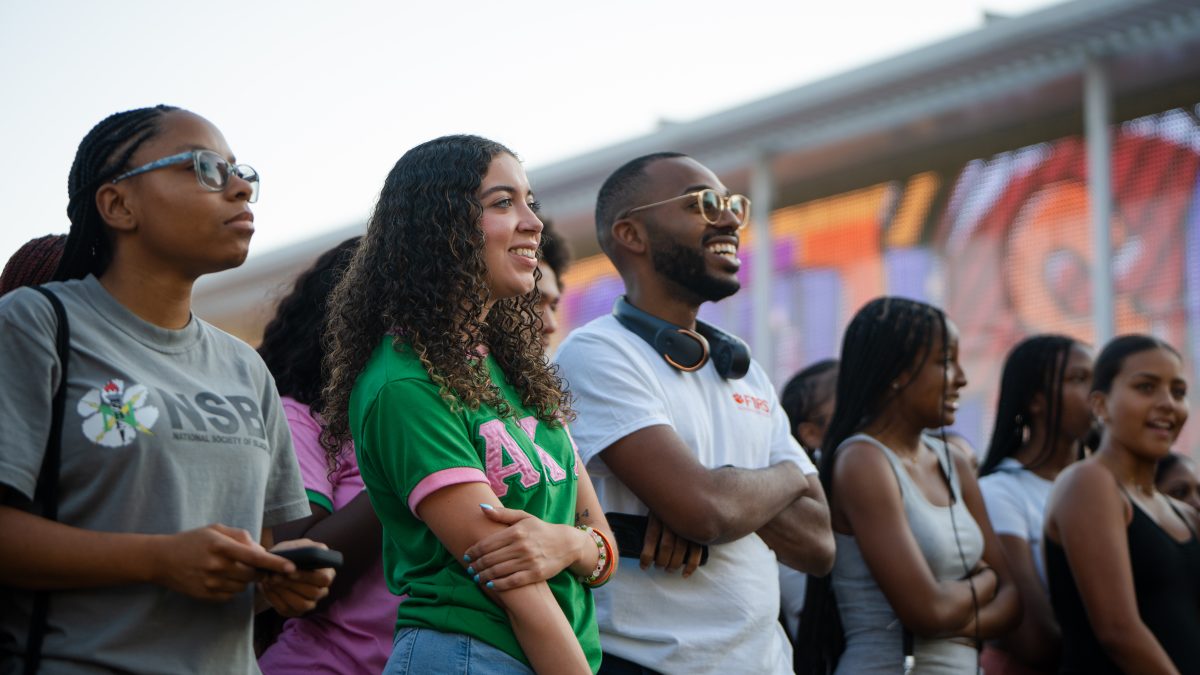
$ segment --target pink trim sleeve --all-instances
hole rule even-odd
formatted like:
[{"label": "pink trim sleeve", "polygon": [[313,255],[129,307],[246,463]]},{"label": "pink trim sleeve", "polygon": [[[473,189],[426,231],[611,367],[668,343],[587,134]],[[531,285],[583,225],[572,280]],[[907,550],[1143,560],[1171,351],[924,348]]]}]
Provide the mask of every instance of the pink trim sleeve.
[{"label": "pink trim sleeve", "polygon": [[408,499],[408,505],[414,516],[420,519],[417,513],[417,508],[422,500],[437,490],[452,485],[477,482],[488,483],[488,478],[482,470],[472,467],[456,467],[435,472],[423,478],[411,492]]}]

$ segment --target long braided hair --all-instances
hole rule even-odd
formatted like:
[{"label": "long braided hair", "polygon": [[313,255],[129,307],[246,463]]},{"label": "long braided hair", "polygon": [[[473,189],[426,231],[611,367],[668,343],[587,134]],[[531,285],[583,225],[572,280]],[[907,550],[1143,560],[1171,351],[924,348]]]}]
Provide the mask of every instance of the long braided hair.
[{"label": "long braided hair", "polygon": [[329,302],[324,366],[326,379],[319,411],[327,424],[321,440],[334,465],[342,444],[350,440],[348,411],[351,392],[368,359],[385,335],[392,335],[395,348],[407,342],[451,408],[491,406],[502,416],[513,413],[474,349],[484,343],[526,406],[535,409],[538,418],[554,427],[570,417],[569,399],[556,368],[542,357],[536,292],[496,301],[482,321],[483,310],[491,300],[484,254],[484,235],[480,226],[483,208],[475,196],[495,156],[514,153],[498,143],[477,136],[457,135],[428,141],[405,152],[388,175],[364,237]]},{"label": "long braided hair", "polygon": [[112,242],[105,229],[106,225],[96,205],[96,191],[102,184],[128,169],[129,160],[142,144],[160,133],[159,123],[164,114],[180,109],[167,104],[114,113],[94,126],[79,144],[69,175],[67,212],[71,225],[65,249],[54,276],[55,280],[80,279],[90,274],[101,275],[112,260]]},{"label": "long braided hair", "polygon": [[[903,393],[906,387],[892,388],[892,382],[911,380],[905,375],[917,372],[930,357],[936,336],[941,335],[944,345],[947,338],[946,317],[940,309],[918,301],[896,297],[882,297],[870,301],[856,313],[847,328],[843,339],[834,413],[824,440],[821,457],[820,478],[829,502],[834,500],[833,468],[839,446],[848,438],[870,425],[891,401]],[[843,628],[832,588],[832,574],[809,578],[795,652],[796,672],[806,675],[825,675],[833,671],[845,647]]]},{"label": "long braided hair", "polygon": [[1032,430],[1033,416],[1030,404],[1039,392],[1046,400],[1046,426],[1043,446],[1026,468],[1032,470],[1052,460],[1062,424],[1063,381],[1071,351],[1078,342],[1067,336],[1046,334],[1029,337],[1013,348],[1007,357],[1003,369],[995,422],[986,457],[979,470],[981,477],[995,472],[1002,461],[1013,456],[1021,449]]},{"label": "long braided hair", "polygon": [[0,273],[0,297],[22,286],[36,286],[51,280],[61,259],[66,242],[66,235],[54,234],[36,238],[27,242],[11,256]]}]

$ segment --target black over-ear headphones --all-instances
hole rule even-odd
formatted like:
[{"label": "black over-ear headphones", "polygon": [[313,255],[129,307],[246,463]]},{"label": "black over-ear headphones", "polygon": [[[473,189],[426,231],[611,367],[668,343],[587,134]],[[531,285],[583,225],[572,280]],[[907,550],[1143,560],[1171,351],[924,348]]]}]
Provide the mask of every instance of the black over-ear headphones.
[{"label": "black over-ear headphones", "polygon": [[615,301],[612,314],[621,325],[650,344],[670,365],[681,371],[692,372],[701,369],[711,358],[719,376],[728,379],[740,379],[747,374],[750,364],[750,348],[744,341],[697,319],[695,332],[651,315],[631,305],[622,295]]}]

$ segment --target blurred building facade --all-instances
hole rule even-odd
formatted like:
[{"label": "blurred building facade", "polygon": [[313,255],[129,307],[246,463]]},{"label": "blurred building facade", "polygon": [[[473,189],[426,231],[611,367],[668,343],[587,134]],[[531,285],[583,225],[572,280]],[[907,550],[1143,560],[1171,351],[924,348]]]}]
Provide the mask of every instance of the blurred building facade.
[{"label": "blurred building facade", "polygon": [[[568,274],[561,312],[566,331],[608,311],[621,289],[620,279],[596,246],[592,211],[599,184],[617,166],[638,155],[663,150],[686,152],[712,168],[731,189],[750,195],[755,217],[741,240],[743,292],[703,309],[701,316],[745,337],[778,384],[809,362],[838,355],[843,328],[862,303],[879,294],[905,295],[942,306],[959,327],[968,379],[956,426],[979,447],[987,441],[1002,359],[1014,343],[1029,333],[1060,332],[1097,344],[1114,333],[1145,332],[1161,336],[1185,352],[1195,383],[1200,383],[1200,85],[1200,4],[1192,0],[1077,0],[1016,18],[994,18],[975,32],[692,122],[665,125],[654,133],[529,172],[540,199],[579,257]],[[252,265],[203,280],[197,288],[197,312],[253,343],[281,288],[323,250],[363,230],[361,224],[261,257]],[[1200,424],[1191,424],[1180,448],[1193,451],[1200,440]]]}]

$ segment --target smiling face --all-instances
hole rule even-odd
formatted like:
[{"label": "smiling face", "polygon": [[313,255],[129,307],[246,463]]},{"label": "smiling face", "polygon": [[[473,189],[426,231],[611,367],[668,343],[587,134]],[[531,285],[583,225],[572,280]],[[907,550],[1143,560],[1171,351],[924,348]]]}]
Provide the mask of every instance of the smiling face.
[{"label": "smiling face", "polygon": [[[210,192],[199,184],[191,161],[144,173],[101,188],[101,192],[111,191],[116,216],[110,219],[119,258],[138,259],[144,265],[159,265],[190,278],[238,266],[246,259],[254,227],[249,203],[251,184],[233,175],[221,192]],[[173,111],[163,115],[156,135],[142,144],[128,162],[128,167],[135,167],[188,150],[201,149],[214,151],[232,163],[235,157],[219,130],[205,119],[187,111]],[[105,196],[98,193],[98,201],[105,202]]]},{"label": "smiling face", "polygon": [[523,295],[532,291],[535,285],[534,271],[538,266],[537,254],[543,225],[536,215],[537,205],[522,166],[516,158],[506,153],[500,153],[493,158],[476,196],[482,207],[481,227],[484,234],[484,253],[488,285],[493,301]]},{"label": "smiling face", "polygon": [[906,384],[902,384],[899,400],[901,407],[900,413],[930,429],[954,424],[959,404],[959,392],[967,383],[964,371],[959,363],[959,335],[956,325],[946,318],[945,341],[938,326],[934,326],[934,333],[929,352],[922,363],[915,364],[917,369],[911,372]]},{"label": "smiling face", "polygon": [[1146,459],[1155,460],[1168,455],[1188,416],[1187,395],[1187,383],[1183,376],[1183,366],[1179,357],[1167,349],[1155,348],[1129,354],[1124,360],[1107,393],[1098,391],[1092,393],[1092,409],[1105,426],[1105,442],[1112,443]]},{"label": "smiling face", "polygon": [[[715,225],[706,222],[694,197],[686,197],[635,212],[628,217],[645,222],[652,264],[658,275],[675,285],[681,293],[694,299],[696,303],[719,300],[737,292],[741,288],[737,275],[741,262],[737,255],[739,245],[738,222],[726,209]],[[711,171],[690,157],[661,159],[645,168],[646,187],[643,193],[646,203],[653,203],[711,188],[728,197],[729,191]]]}]

